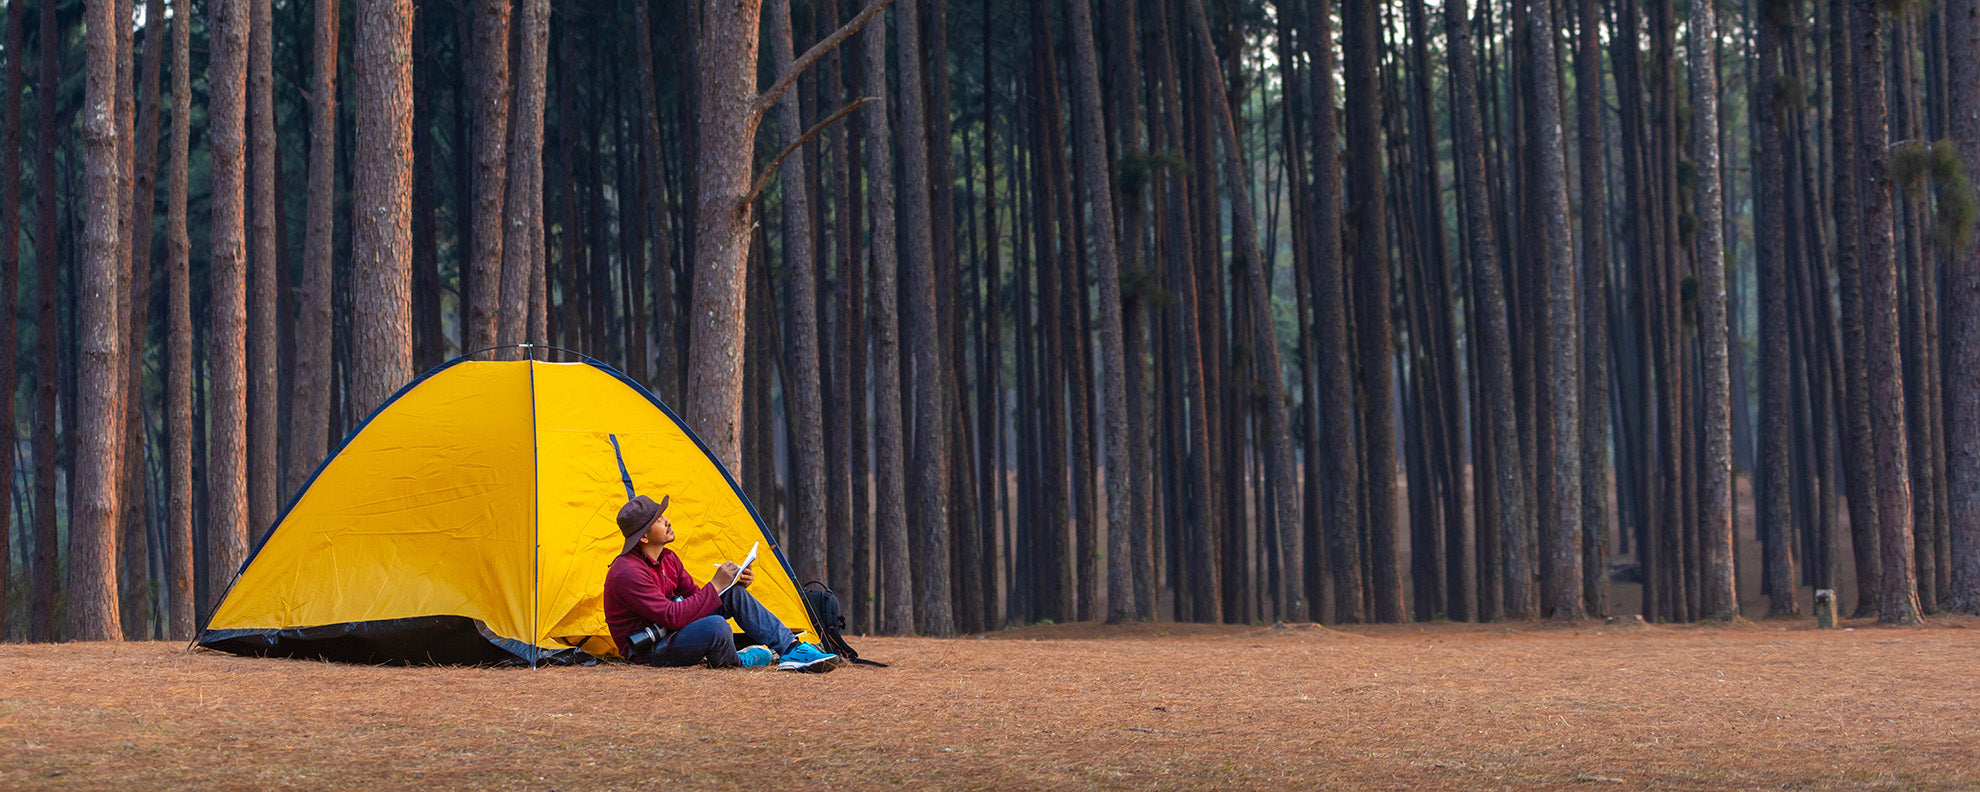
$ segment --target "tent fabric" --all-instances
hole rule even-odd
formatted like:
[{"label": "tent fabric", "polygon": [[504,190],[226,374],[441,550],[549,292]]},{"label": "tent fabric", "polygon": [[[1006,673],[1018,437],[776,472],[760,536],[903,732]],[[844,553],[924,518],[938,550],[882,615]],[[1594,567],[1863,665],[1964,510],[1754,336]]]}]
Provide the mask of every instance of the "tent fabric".
[{"label": "tent fabric", "polygon": [[614,518],[625,497],[614,436],[635,488],[656,498],[667,494],[678,538],[672,546],[689,571],[704,581],[722,561],[741,560],[753,542],[762,542],[752,594],[792,629],[814,640],[817,633],[781,549],[733,479],[682,421],[642,387],[601,364],[455,360],[415,381],[387,402],[330,457],[249,558],[197,641],[200,645],[238,654],[319,658],[371,663],[539,663],[615,653],[603,614],[603,578],[624,541]]}]

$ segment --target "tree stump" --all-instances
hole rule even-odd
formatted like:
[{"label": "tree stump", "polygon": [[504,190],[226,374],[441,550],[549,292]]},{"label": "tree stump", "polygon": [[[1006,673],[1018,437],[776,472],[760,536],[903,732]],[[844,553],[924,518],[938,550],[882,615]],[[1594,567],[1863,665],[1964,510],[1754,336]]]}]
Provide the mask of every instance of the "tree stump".
[{"label": "tree stump", "polygon": [[1818,629],[1832,629],[1836,627],[1837,617],[1837,608],[1833,589],[1817,589],[1814,595],[1814,608]]}]

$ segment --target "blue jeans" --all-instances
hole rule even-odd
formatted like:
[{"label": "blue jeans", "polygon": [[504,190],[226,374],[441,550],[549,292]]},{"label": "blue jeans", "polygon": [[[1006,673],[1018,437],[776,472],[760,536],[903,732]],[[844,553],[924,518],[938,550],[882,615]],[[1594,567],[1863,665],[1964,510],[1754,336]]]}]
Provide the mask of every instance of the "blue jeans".
[{"label": "blue jeans", "polygon": [[796,641],[793,633],[774,615],[765,608],[742,586],[738,585],[721,594],[721,605],[714,614],[694,621],[665,638],[656,649],[637,659],[642,664],[665,667],[688,666],[704,662],[715,668],[739,666],[735,639],[727,620],[733,618],[748,639],[783,653]]}]

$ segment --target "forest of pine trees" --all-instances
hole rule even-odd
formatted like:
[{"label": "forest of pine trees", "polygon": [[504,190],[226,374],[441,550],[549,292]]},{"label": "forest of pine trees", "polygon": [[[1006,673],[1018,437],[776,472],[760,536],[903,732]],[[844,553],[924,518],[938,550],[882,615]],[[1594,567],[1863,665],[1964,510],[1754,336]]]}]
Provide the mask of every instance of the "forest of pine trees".
[{"label": "forest of pine trees", "polygon": [[7,0],[0,62],[0,407],[10,439],[1,455],[0,639],[186,639],[324,456],[418,373],[459,355],[528,342],[544,360],[584,354],[622,370],[677,408],[749,495],[803,580],[824,579],[846,598],[853,631],[947,636],[1039,621],[1364,622],[1604,617],[1635,609],[1652,622],[1736,618],[1750,588],[1749,617],[1799,615],[1812,588],[1839,588],[1844,614],[1900,623],[1980,606],[1980,0],[1385,0],[314,0]]}]

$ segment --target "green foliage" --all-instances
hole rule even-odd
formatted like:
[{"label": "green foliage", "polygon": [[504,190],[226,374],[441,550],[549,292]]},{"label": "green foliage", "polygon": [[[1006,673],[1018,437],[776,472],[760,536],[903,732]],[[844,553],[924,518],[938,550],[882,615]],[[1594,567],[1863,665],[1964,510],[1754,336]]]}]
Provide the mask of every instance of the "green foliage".
[{"label": "green foliage", "polygon": [[1893,179],[1913,201],[1921,199],[1926,178],[1932,168],[1932,151],[1924,141],[1907,141],[1893,146],[1891,150],[1890,171]]},{"label": "green foliage", "polygon": [[1957,146],[1950,140],[1940,140],[1932,146],[1931,159],[1933,178],[1939,187],[1935,228],[1935,237],[1944,250],[1962,251],[1972,240],[1980,207],[1975,205],[1980,200],[1968,175]]},{"label": "green foliage", "polygon": [[1799,79],[1788,77],[1782,77],[1777,80],[1772,98],[1773,108],[1777,114],[1783,116],[1807,107],[1810,93],[1807,85]]}]

